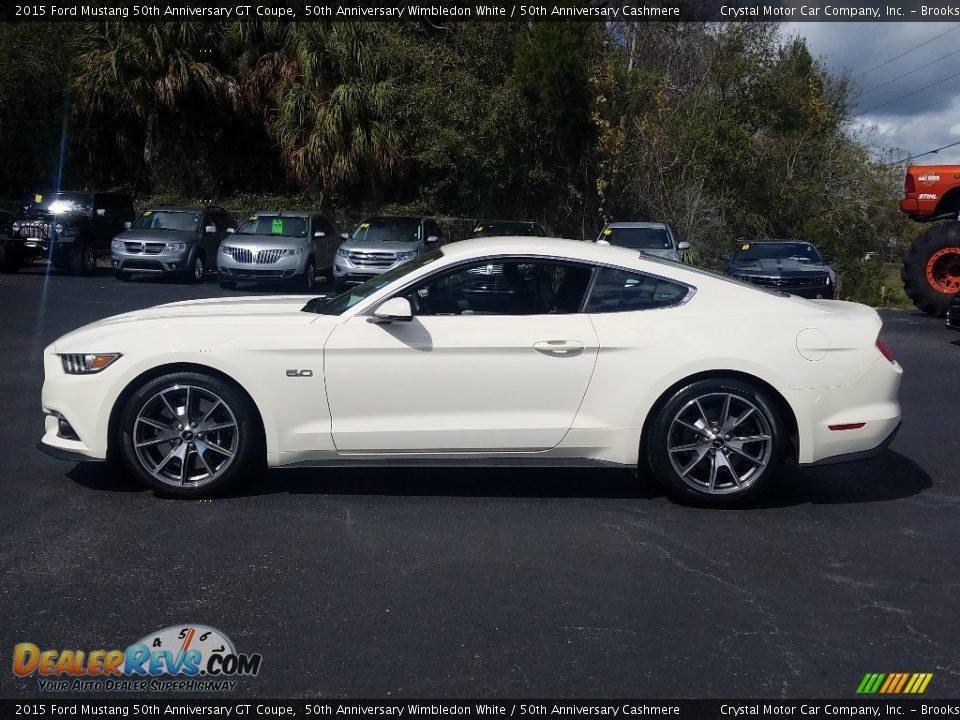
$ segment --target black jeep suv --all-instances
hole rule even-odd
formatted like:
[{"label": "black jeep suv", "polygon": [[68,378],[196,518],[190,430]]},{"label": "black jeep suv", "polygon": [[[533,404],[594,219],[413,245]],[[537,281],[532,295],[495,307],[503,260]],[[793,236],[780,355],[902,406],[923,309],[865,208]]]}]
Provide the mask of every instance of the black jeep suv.
[{"label": "black jeep suv", "polygon": [[109,253],[111,239],[124,229],[124,224],[133,221],[135,214],[131,196],[117,193],[56,192],[48,194],[36,194],[23,205],[18,218],[11,223],[8,238],[3,240],[5,252],[4,271],[11,272],[39,257],[48,257],[55,267],[69,270],[75,274],[89,274],[95,270],[98,256]]}]

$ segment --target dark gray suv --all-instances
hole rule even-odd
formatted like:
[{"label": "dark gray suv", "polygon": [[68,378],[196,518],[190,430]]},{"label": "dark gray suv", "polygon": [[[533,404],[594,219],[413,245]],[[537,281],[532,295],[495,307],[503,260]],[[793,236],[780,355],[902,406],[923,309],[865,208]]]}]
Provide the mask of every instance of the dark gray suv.
[{"label": "dark gray suv", "polygon": [[111,245],[111,260],[117,279],[129,280],[132,273],[175,274],[191,282],[201,282],[206,273],[216,271],[218,246],[236,222],[226,210],[216,207],[157,206],[147,210],[114,239]]}]

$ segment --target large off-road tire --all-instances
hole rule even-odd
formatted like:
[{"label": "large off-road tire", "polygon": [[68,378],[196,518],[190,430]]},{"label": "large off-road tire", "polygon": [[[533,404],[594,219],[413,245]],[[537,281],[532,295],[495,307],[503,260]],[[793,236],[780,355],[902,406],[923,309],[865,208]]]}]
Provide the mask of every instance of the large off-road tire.
[{"label": "large off-road tire", "polygon": [[76,275],[92,275],[96,270],[97,256],[96,251],[92,244],[86,239],[78,238],[68,250],[69,256],[69,269],[71,274]]},{"label": "large off-road tire", "polygon": [[121,411],[118,433],[121,456],[133,475],[160,494],[183,498],[201,497],[217,493],[243,476],[264,466],[265,453],[259,417],[249,398],[232,385],[218,378],[200,373],[182,372],[165,375],[148,381],[128,398]]},{"label": "large off-road tire", "polygon": [[9,246],[4,247],[0,246],[0,272],[5,273],[17,273],[23,264],[22,254],[17,248]]},{"label": "large off-road tire", "polygon": [[918,309],[934,317],[944,317],[954,295],[960,290],[960,222],[953,221],[934,225],[918,237],[904,255],[901,275],[906,293]]},{"label": "large off-road tire", "polygon": [[736,507],[755,499],[776,481],[788,453],[790,432],[776,398],[757,384],[734,378],[717,378],[696,381],[680,388],[659,407],[653,418],[645,445],[654,476],[668,496],[679,502],[708,507]]}]

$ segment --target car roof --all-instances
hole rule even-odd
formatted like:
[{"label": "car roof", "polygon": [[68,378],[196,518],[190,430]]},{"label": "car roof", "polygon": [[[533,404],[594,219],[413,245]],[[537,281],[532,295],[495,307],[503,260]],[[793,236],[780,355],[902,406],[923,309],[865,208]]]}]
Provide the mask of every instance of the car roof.
[{"label": "car roof", "polygon": [[764,238],[753,240],[754,241],[749,241],[749,244],[803,244],[813,246],[812,242],[804,240],[778,239]]},{"label": "car roof", "polygon": [[363,222],[367,222],[371,220],[407,220],[419,222],[426,219],[433,219],[429,216],[396,215],[370,215],[365,217]]},{"label": "car roof", "polygon": [[256,216],[263,215],[274,215],[286,217],[308,217],[313,215],[322,214],[314,211],[297,211],[275,210],[261,210],[251,214]]},{"label": "car roof", "polygon": [[480,225],[480,224],[499,225],[539,225],[540,223],[536,221],[507,220],[493,219],[478,219],[475,224]]},{"label": "car roof", "polygon": [[644,228],[665,229],[669,226],[665,223],[651,222],[642,222],[625,221],[621,222],[611,222],[606,225],[607,228]]},{"label": "car roof", "polygon": [[494,236],[490,237],[468,239],[442,246],[442,251],[445,257],[454,258],[467,258],[488,253],[493,254],[514,254],[521,255],[530,254],[559,257],[574,260],[639,267],[640,254],[637,250],[611,245],[602,245],[585,241],[546,237],[524,236]]},{"label": "car roof", "polygon": [[206,210],[215,210],[222,211],[223,208],[216,206],[188,206],[166,205],[157,205],[146,208],[150,211],[169,211],[192,212],[202,212]]}]

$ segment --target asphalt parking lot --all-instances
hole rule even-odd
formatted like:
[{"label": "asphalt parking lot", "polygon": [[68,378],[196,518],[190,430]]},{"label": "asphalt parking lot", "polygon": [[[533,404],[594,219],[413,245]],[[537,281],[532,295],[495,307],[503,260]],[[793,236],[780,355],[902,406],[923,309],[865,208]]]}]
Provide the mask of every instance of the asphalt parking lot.
[{"label": "asphalt parking lot", "polygon": [[960,689],[960,488],[958,427],[960,335],[915,312],[884,312],[886,338],[906,372],[902,393],[903,428],[888,452],[868,463],[792,471],[762,507],[727,512],[681,508],[623,471],[545,470],[273,470],[259,482],[214,501],[162,500],[105,466],[56,461],[34,449],[43,431],[39,404],[42,348],[64,332],[108,315],[169,301],[225,294],[212,282],[197,287],[154,281],[119,283],[108,272],[93,278],[68,277],[38,268],[0,277],[1,347],[4,368],[0,383],[0,697],[38,696],[36,676],[21,681],[10,672],[13,645],[29,641],[43,648],[122,648],[160,627],[196,621],[224,630],[240,651],[263,654],[261,674],[241,681],[235,696],[445,698],[470,697],[684,697],[849,698],[866,672],[933,672],[926,697],[956,697]]}]

